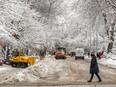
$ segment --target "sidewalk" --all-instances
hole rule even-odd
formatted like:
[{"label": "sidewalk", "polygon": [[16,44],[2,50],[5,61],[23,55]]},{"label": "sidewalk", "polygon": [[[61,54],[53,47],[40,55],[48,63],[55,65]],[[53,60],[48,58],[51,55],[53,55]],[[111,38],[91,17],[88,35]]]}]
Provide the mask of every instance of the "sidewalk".
[{"label": "sidewalk", "polygon": [[3,85],[0,85],[0,87],[116,87],[116,85],[71,85],[59,86],[9,86],[5,85],[7,86]]}]

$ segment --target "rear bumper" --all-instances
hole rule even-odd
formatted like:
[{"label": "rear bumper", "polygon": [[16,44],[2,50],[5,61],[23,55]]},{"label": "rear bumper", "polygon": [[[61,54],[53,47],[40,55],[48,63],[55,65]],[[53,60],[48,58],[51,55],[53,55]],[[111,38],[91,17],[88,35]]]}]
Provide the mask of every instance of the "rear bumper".
[{"label": "rear bumper", "polygon": [[55,59],[66,59],[66,57],[64,56],[55,56]]},{"label": "rear bumper", "polygon": [[75,56],[75,60],[78,59],[83,59],[84,61],[84,56]]}]

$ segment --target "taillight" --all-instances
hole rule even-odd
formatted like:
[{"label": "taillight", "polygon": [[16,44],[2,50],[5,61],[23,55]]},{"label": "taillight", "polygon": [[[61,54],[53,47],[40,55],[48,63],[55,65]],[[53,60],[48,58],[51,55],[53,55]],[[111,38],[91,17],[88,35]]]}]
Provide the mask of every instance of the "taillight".
[{"label": "taillight", "polygon": [[62,56],[62,53],[58,53],[57,56]]}]

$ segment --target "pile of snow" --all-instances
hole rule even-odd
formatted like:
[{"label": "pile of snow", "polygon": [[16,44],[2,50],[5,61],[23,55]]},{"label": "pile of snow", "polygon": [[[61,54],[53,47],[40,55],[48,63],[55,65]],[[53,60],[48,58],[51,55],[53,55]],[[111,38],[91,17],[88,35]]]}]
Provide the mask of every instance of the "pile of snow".
[{"label": "pile of snow", "polygon": [[101,58],[99,61],[99,63],[113,68],[116,68],[116,55],[114,55],[110,53],[111,54],[107,54],[106,58]]},{"label": "pile of snow", "polygon": [[[108,53],[104,53],[103,58],[99,59],[98,60],[99,63],[106,66],[114,68],[116,68],[116,55],[115,55],[111,53],[107,54]],[[89,55],[85,55],[86,60],[87,59],[91,59],[92,58],[87,56]]]},{"label": "pile of snow", "polygon": [[0,71],[3,71],[8,69],[5,67],[0,67]]},{"label": "pile of snow", "polygon": [[[3,79],[1,83],[8,83],[23,82],[36,82],[44,80],[42,78],[56,77],[55,76],[56,72],[59,73],[65,69],[67,70],[67,65],[66,67],[67,63],[66,65],[64,61],[64,64],[62,61],[64,60],[56,60],[56,59],[49,56],[42,60],[39,60],[36,62],[37,63],[25,69],[20,71],[21,72],[15,73],[4,78]],[[61,62],[63,63],[60,63]]]}]

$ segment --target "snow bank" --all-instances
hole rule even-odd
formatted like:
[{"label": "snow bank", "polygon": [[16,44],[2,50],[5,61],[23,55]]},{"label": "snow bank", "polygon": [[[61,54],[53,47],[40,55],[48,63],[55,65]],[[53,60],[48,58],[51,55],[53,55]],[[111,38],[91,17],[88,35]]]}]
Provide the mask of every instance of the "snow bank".
[{"label": "snow bank", "polygon": [[103,58],[99,60],[99,63],[113,68],[116,68],[116,55],[110,54],[108,54],[106,58]]},{"label": "snow bank", "polygon": [[65,69],[66,71],[67,67],[65,63],[59,63],[64,60],[56,60],[56,59],[49,56],[42,60],[38,60],[35,65],[29,67],[16,73],[15,73],[4,78],[3,78],[2,82],[0,82],[1,83],[8,83],[23,82],[37,82],[43,80],[42,78],[46,78],[58,76],[54,74],[56,74],[56,72],[58,73],[64,70]]},{"label": "snow bank", "polygon": [[3,71],[8,69],[5,67],[0,67],[0,71]]},{"label": "snow bank", "polygon": [[[98,59],[98,63],[99,63],[106,66],[114,68],[116,68],[116,55],[110,54],[112,53],[106,54],[106,53],[102,56],[104,56],[104,58]],[[92,59],[86,55],[85,56],[86,59]]]}]

